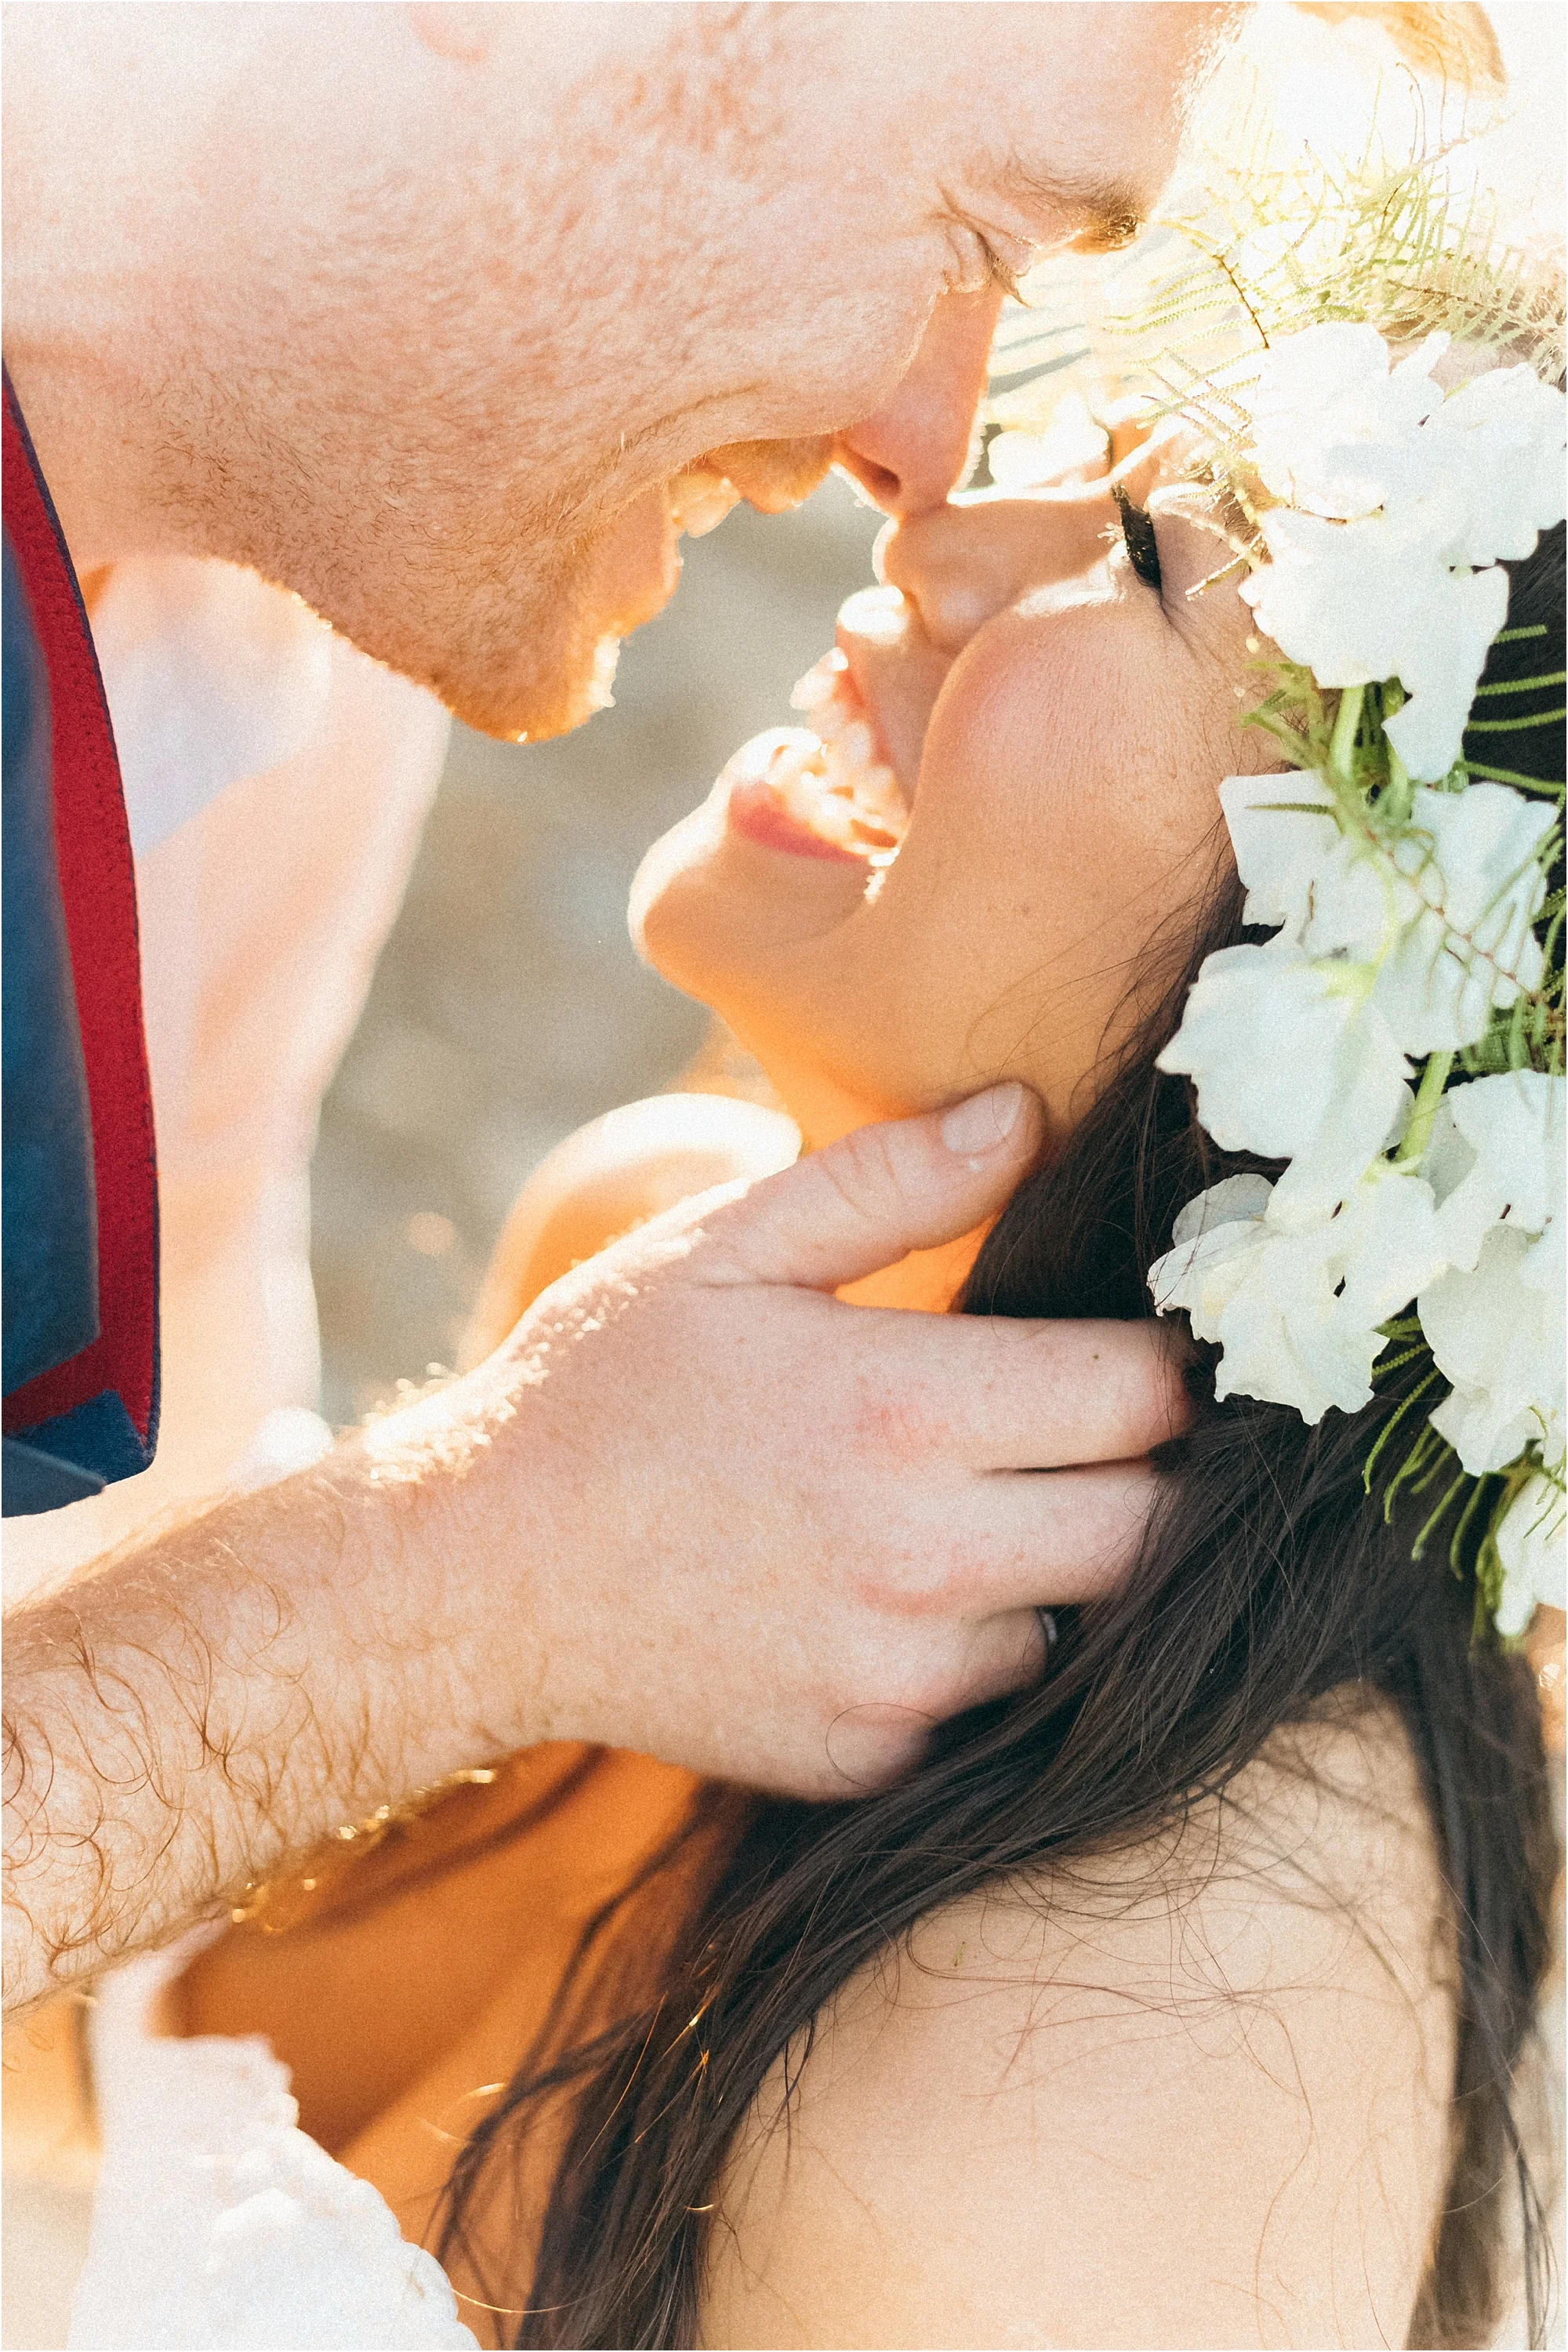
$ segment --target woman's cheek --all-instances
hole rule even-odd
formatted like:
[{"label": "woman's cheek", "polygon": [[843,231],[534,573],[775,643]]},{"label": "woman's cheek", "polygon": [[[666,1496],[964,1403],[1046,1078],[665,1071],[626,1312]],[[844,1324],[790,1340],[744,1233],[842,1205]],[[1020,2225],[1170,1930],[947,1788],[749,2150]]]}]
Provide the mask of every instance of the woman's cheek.
[{"label": "woman's cheek", "polygon": [[1043,628],[1009,614],[988,625],[960,658],[933,712],[910,833],[898,864],[930,867],[952,902],[994,923],[999,917],[1015,931],[1016,950],[1036,958],[1055,934],[1058,910],[1071,904],[1086,863],[1092,867],[1107,814],[1097,758],[1092,666],[1071,641],[1078,633],[1071,621]]},{"label": "woman's cheek", "polygon": [[1100,603],[1036,624],[1016,614],[991,625],[961,657],[933,717],[910,833],[888,883],[913,936],[941,929],[941,956],[927,951],[926,984],[937,978],[963,1011],[968,1057],[977,1069],[1024,1077],[1040,1091],[1058,1136],[1081,1116],[1144,945],[1162,922],[1172,832],[1141,786],[1148,758],[1146,688],[1163,693],[1176,682],[1160,672],[1160,645],[1143,643],[1140,614]]}]

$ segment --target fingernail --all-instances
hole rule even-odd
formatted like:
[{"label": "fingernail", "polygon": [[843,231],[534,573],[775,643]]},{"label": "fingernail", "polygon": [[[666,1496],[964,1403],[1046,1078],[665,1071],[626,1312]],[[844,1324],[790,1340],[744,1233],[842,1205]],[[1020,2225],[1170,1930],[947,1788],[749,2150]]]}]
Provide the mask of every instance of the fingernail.
[{"label": "fingernail", "polygon": [[1010,1080],[954,1107],[942,1118],[941,1132],[944,1144],[958,1156],[969,1158],[988,1153],[1005,1142],[1016,1125],[1025,1092],[1020,1083]]}]

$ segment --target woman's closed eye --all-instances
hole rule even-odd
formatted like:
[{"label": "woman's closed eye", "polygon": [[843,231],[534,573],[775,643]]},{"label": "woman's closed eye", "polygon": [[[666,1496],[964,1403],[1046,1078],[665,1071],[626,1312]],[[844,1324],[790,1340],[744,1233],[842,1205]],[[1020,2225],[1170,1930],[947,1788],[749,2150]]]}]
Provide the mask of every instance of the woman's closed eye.
[{"label": "woman's closed eye", "polygon": [[1162,574],[1154,529],[1148,510],[1134,504],[1121,484],[1113,484],[1112,495],[1118,509],[1125,546],[1131,569],[1141,580],[1158,592],[1162,587]]}]

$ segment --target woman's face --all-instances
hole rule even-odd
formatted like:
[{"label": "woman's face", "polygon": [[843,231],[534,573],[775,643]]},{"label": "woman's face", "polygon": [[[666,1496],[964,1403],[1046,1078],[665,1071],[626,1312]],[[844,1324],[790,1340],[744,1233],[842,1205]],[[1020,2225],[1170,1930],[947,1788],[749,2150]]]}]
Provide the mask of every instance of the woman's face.
[{"label": "woman's face", "polygon": [[982,492],[895,527],[879,550],[884,584],[851,597],[840,614],[837,649],[795,695],[822,733],[773,730],[737,752],[703,806],[654,846],[633,887],[633,934],[655,968],[717,1011],[761,1061],[815,1144],[872,1118],[936,1106],[1002,1077],[1022,1077],[1040,1093],[1058,1138],[1088,1106],[1090,1073],[1134,1017],[1140,981],[1159,984],[1158,940],[1206,887],[1224,843],[1215,786],[1224,774],[1276,766],[1267,738],[1237,723],[1260,692],[1247,672],[1249,614],[1236,592],[1242,574],[1212,493],[1174,483],[1170,457],[1152,445],[1120,470],[1127,492],[1149,504],[1162,582],[1152,586],[1131,562],[1108,482],[1018,496]]}]

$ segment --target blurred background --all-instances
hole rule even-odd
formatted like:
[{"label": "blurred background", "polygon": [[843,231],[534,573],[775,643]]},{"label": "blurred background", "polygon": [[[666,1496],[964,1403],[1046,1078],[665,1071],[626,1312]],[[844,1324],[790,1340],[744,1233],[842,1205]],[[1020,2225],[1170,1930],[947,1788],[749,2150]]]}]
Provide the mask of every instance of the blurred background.
[{"label": "blurred background", "polygon": [[612,708],[571,737],[534,746],[504,745],[457,726],[409,888],[354,1037],[325,1101],[312,1174],[312,1264],[321,1321],[324,1417],[335,1425],[356,1420],[403,1379],[450,1362],[490,1246],[518,1186],[546,1152],[585,1119],[667,1086],[703,1044],[709,1016],[640,963],[626,935],[626,894],[643,851],[702,798],[729,753],[760,728],[791,722],[790,686],[831,644],[837,604],[870,578],[871,548],[883,520],[835,476],[795,512],[766,520],[742,506],[705,539],[684,541],[685,576],[674,603],[624,646]]}]

